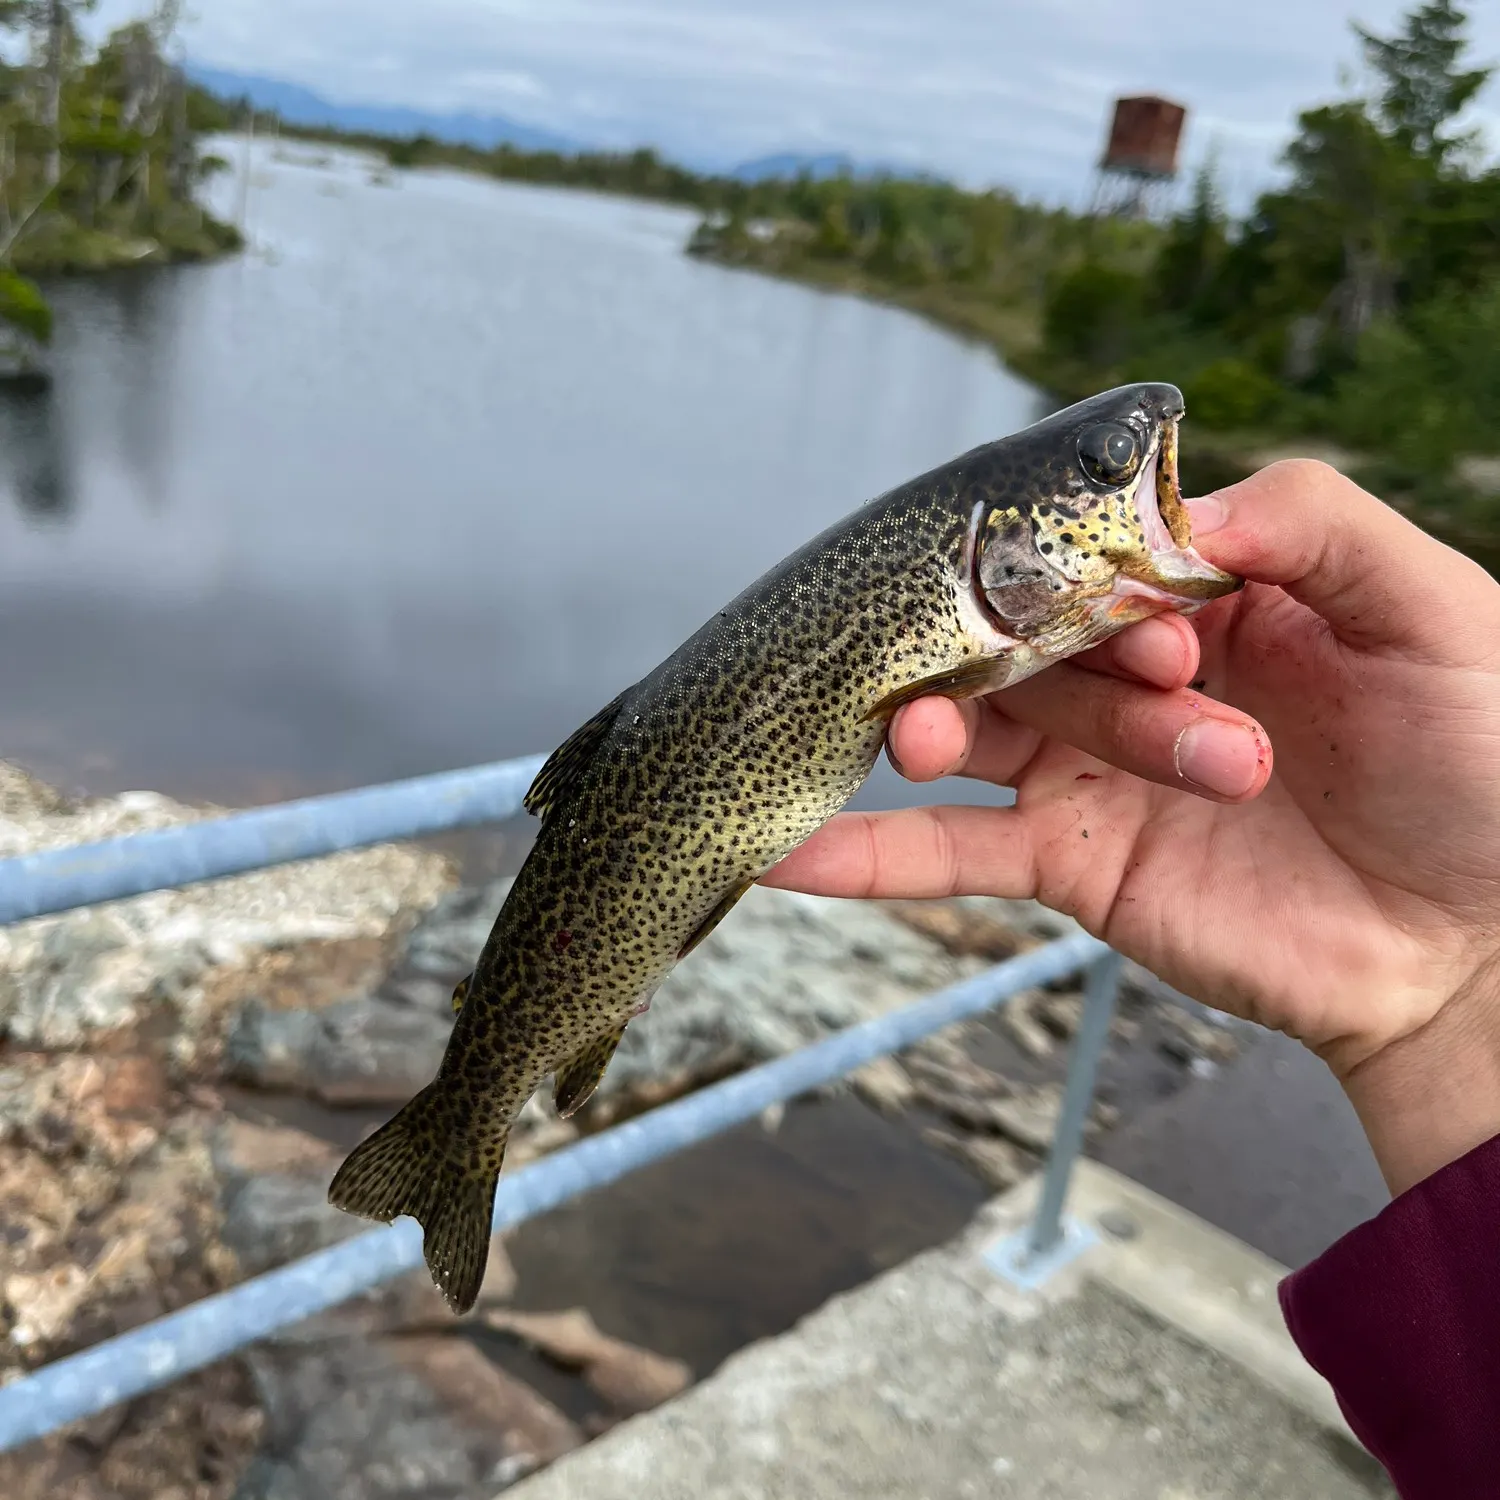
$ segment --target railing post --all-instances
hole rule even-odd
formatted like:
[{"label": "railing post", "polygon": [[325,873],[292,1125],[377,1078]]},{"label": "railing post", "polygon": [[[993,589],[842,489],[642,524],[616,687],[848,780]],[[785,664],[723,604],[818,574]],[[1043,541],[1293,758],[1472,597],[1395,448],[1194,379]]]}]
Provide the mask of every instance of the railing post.
[{"label": "railing post", "polygon": [[1063,1239],[1062,1213],[1074,1165],[1081,1149],[1087,1118],[1093,1100],[1098,1067],[1109,1038],[1123,960],[1111,951],[1090,967],[1086,984],[1084,1007],[1071,1058],[1064,1095],[1043,1179],[1040,1200],[1027,1237],[1025,1260],[1035,1261],[1055,1250]]}]

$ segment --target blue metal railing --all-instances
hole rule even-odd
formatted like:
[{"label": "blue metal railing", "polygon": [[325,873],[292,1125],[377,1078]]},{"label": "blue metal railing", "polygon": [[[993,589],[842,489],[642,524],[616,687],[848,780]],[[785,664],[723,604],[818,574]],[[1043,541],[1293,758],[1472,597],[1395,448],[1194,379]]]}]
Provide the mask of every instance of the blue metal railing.
[{"label": "blue metal railing", "polygon": [[[498,1233],[738,1124],[1033,987],[1090,967],[1086,1005],[1026,1254],[1040,1264],[1061,1244],[1066,1191],[1081,1145],[1097,1063],[1107,1041],[1121,964],[1105,945],[1080,933],[1038,948],[961,983],[705,1089],[501,1176],[492,1228]],[[89,846],[0,861],[0,923],[379,842],[502,819],[516,811],[541,757],[238,814]],[[393,1226],[367,1231],[0,1386],[0,1453],[180,1378],[311,1315],[322,1312],[421,1265],[421,1230],[406,1219]]]},{"label": "blue metal railing", "polygon": [[545,757],[536,756],[281,804],[85,845],[71,846],[0,861],[0,926],[31,918],[386,842],[497,822],[515,814]]}]

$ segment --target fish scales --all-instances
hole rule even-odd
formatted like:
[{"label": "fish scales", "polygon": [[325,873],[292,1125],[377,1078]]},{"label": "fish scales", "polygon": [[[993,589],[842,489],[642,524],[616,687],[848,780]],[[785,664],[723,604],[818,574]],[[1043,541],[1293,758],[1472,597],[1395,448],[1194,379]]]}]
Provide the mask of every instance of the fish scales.
[{"label": "fish scales", "polygon": [[[329,1190],[336,1205],[385,1221],[405,1212],[422,1220],[428,1268],[456,1311],[472,1306],[480,1288],[496,1179],[513,1117],[550,1073],[561,1109],[571,1113],[591,1095],[624,1029],[682,957],[757,879],[843,807],[879,758],[893,705],[926,690],[961,696],[1005,686],[1161,608],[1188,609],[1237,584],[1176,544],[1184,522],[1175,488],[1175,389],[1147,385],[1104,394],[1096,421],[1086,404],[970,453],[859,508],[763,575],[659,665],[582,728],[550,758],[527,799],[544,822],[470,977],[455,991],[456,1022],[437,1077],[397,1117],[351,1154]],[[1131,479],[1102,494],[1080,480],[1081,446],[1115,408],[1153,410],[1162,412],[1124,425],[1139,436]]]}]

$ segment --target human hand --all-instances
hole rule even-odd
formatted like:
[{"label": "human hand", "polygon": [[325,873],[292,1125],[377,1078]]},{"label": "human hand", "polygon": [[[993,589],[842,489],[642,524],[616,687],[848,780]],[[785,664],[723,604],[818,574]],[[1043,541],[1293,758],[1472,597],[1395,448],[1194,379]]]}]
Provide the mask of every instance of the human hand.
[{"label": "human hand", "polygon": [[1016,788],[1013,809],[950,807],[839,816],[768,875],[764,883],[844,897],[930,897],[969,893],[1040,899],[1194,998],[1302,1039],[1328,1062],[1359,1110],[1394,1191],[1500,1131],[1500,583],[1326,466],[1293,460],[1192,505],[1196,545],[1212,562],[1251,581],[1189,620],[1160,616],[1115,639],[1094,663],[1065,663],[984,701],[919,700],[899,713],[890,730],[890,758],[913,781],[954,773]]}]

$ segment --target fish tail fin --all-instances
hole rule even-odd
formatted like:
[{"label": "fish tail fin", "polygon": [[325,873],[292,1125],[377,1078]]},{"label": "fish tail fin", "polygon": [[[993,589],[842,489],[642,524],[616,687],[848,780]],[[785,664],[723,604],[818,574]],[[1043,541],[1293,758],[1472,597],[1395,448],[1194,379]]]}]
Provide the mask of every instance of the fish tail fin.
[{"label": "fish tail fin", "polygon": [[[348,1156],[329,1185],[329,1203],[354,1215],[388,1223],[405,1214],[422,1225],[424,1258],[433,1280],[455,1313],[468,1313],[478,1298],[486,1268],[496,1186],[508,1136],[508,1129],[470,1153],[450,1137],[448,1111],[430,1084]],[[455,1144],[463,1154],[454,1160]]]}]

